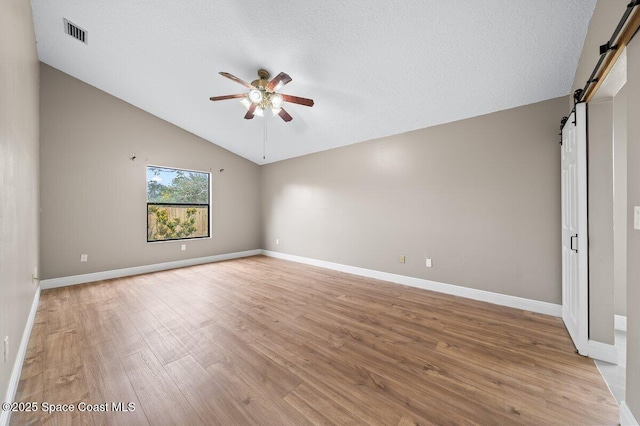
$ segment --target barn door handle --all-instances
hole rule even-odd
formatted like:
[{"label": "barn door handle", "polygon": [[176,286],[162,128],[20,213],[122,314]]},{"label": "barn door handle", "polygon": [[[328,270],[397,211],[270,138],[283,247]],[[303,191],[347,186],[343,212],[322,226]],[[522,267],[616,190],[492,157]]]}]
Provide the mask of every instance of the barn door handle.
[{"label": "barn door handle", "polygon": [[570,245],[571,250],[576,251],[574,252],[578,253],[578,249],[576,248],[574,248],[574,238],[576,239],[578,238],[578,234],[571,236]]}]

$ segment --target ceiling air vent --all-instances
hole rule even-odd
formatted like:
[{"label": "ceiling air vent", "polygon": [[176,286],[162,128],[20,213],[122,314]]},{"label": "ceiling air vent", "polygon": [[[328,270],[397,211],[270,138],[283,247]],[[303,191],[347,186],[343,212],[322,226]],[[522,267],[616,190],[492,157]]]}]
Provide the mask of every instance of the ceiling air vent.
[{"label": "ceiling air vent", "polygon": [[73,23],[64,18],[64,23],[65,33],[82,42],[87,44],[87,32]]}]

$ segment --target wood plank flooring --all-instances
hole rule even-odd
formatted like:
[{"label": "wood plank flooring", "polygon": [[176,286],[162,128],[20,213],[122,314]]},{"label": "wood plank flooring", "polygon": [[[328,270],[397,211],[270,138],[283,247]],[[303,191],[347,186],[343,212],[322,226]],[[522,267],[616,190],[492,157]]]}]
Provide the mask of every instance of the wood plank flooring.
[{"label": "wood plank flooring", "polygon": [[[376,425],[459,424],[581,424],[618,424],[618,407],[591,359],[578,356],[560,319],[260,256],[52,290],[43,291],[28,348],[16,400],[76,405],[75,412],[43,413],[13,413],[10,424],[239,425],[371,424]],[[133,403],[135,411],[79,412],[77,403],[101,404],[114,402]]]}]

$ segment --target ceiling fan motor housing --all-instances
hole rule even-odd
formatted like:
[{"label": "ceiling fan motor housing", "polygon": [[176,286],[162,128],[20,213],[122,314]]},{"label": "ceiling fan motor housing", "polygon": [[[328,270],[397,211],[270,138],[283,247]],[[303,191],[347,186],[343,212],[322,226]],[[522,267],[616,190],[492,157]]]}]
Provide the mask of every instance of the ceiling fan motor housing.
[{"label": "ceiling fan motor housing", "polygon": [[265,91],[266,89],[267,83],[268,85],[270,75],[269,72],[263,69],[259,69],[258,72],[259,79],[255,80],[250,84],[260,90]]}]

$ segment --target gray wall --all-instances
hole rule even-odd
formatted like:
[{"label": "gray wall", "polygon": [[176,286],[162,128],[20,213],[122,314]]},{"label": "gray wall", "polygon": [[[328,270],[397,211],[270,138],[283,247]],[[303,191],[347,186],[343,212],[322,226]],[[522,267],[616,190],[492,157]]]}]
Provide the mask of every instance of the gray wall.
[{"label": "gray wall", "polygon": [[[567,98],[557,99],[275,163],[262,167],[263,248],[285,253],[553,303],[561,303],[559,119],[566,113]],[[433,268],[425,268],[426,257],[433,259]],[[406,255],[406,264],[399,263],[399,255]]]},{"label": "gray wall", "polygon": [[[43,278],[48,279],[260,248],[259,166],[46,65],[42,64],[40,101],[41,131],[41,245]],[[212,172],[212,238],[186,241],[187,251],[179,250],[183,241],[155,243],[146,243],[146,163],[158,165]],[[88,254],[88,263],[80,263],[80,254]],[[129,160],[135,152],[136,161]]]},{"label": "gray wall", "polygon": [[614,325],[614,266],[613,179],[613,98],[590,102],[588,109],[588,181],[589,185],[588,192],[589,274],[589,338],[604,343],[615,344]]},{"label": "gray wall", "polygon": [[38,134],[39,130],[38,101],[38,75],[39,71],[30,1],[20,0],[2,0],[0,4],[0,247],[0,349],[5,336],[9,336],[10,349],[9,360],[5,363],[0,362],[0,396],[5,400],[11,373],[37,287],[32,281],[32,274],[38,263]]},{"label": "gray wall", "polygon": [[640,421],[640,310],[638,306],[640,299],[640,231],[633,228],[633,206],[640,206],[640,120],[637,119],[640,115],[640,37],[636,36],[627,48],[628,69],[627,96],[627,107],[628,117],[634,118],[629,120],[627,129],[628,157],[628,235],[627,247],[628,251],[627,264],[627,364],[626,369],[627,377],[626,401],[636,419]]}]

